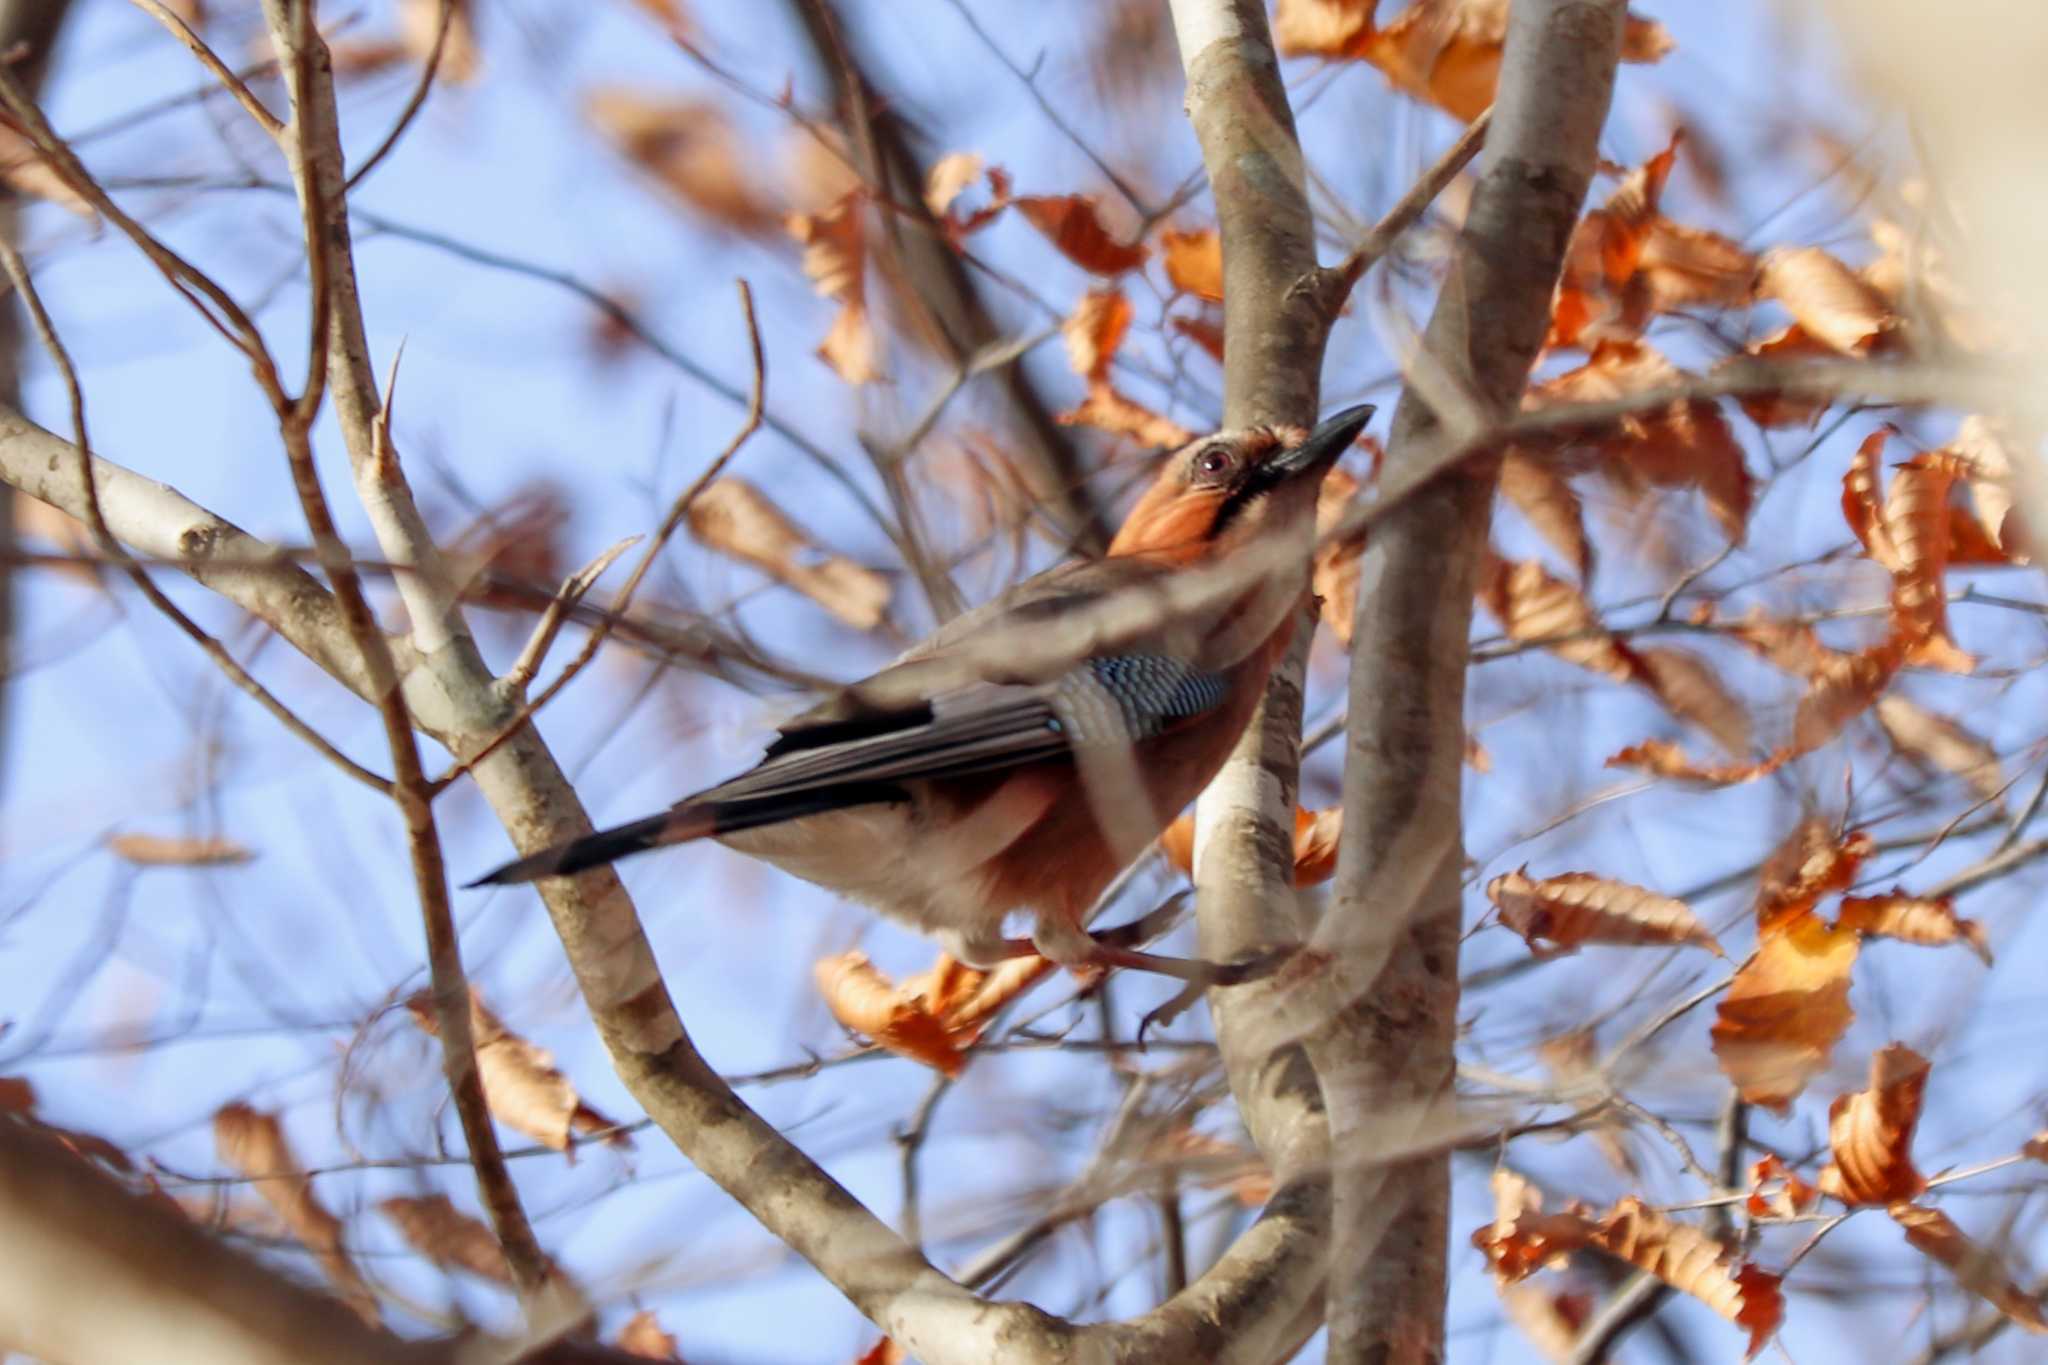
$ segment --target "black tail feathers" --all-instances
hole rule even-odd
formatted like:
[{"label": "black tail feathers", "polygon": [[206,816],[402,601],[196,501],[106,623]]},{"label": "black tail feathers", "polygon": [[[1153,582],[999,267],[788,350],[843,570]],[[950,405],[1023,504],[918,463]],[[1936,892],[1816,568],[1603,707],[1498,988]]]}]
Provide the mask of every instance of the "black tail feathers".
[{"label": "black tail feathers", "polygon": [[479,886],[530,882],[544,877],[571,875],[648,849],[751,829],[859,805],[907,800],[902,788],[887,783],[844,783],[830,787],[759,797],[725,800],[692,800],[660,814],[559,844],[506,864],[465,885],[465,889]]},{"label": "black tail feathers", "polygon": [[530,882],[547,876],[570,875],[651,848],[713,834],[716,820],[714,808],[684,808],[673,810],[559,844],[508,863],[471,882],[465,887]]}]

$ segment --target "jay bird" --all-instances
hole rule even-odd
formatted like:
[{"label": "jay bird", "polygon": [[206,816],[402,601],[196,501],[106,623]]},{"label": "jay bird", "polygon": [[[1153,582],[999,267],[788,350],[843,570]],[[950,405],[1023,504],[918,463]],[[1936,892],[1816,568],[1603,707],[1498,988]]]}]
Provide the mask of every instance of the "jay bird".
[{"label": "jay bird", "polygon": [[[501,866],[470,886],[567,875],[651,848],[710,837],[937,937],[958,960],[981,967],[1034,951],[1064,966],[1129,966],[1217,984],[1230,969],[1142,953],[1088,933],[1087,921],[1105,888],[1215,776],[1243,732],[1301,613],[1319,483],[1374,413],[1368,404],[1337,413],[1313,430],[1262,427],[1216,433],[1180,448],[1136,504],[1102,559],[1062,563],[950,622],[881,672],[783,726],[758,766],[649,817],[550,847]],[[1126,591],[1147,607],[1145,593],[1260,545],[1269,555],[1188,611],[1148,611],[1121,632],[1097,630],[1082,650],[1037,662],[1005,644]],[[1020,910],[1036,916],[1031,940],[1005,937],[1004,917]]]}]

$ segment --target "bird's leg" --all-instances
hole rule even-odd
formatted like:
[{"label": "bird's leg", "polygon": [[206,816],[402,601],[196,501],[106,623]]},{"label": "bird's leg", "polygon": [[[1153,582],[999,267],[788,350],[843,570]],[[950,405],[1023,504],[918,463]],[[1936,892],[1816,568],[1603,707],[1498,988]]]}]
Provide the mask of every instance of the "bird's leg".
[{"label": "bird's leg", "polygon": [[1078,916],[1063,914],[1041,915],[1033,938],[1037,952],[1064,967],[1127,968],[1168,976],[1186,983],[1185,988],[1148,1015],[1140,1026],[1139,1042],[1150,1025],[1169,1023],[1212,987],[1243,984],[1270,975],[1291,955],[1293,948],[1276,948],[1230,964],[1144,952],[1134,945],[1148,942],[1166,930],[1181,911],[1188,893],[1184,891],[1133,923],[1092,933],[1082,930]]}]

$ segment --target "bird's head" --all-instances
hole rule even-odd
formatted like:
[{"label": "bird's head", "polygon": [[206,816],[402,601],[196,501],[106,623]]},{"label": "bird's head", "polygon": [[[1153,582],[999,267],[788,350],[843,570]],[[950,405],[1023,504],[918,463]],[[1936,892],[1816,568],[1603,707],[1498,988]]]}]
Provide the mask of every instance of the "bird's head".
[{"label": "bird's head", "polygon": [[1283,525],[1310,525],[1322,476],[1351,445],[1375,412],[1373,405],[1359,405],[1337,413],[1309,432],[1297,427],[1259,427],[1214,433],[1178,449],[1123,523],[1107,552],[1111,555],[1147,555],[1185,563],[1213,557],[1259,539]]}]

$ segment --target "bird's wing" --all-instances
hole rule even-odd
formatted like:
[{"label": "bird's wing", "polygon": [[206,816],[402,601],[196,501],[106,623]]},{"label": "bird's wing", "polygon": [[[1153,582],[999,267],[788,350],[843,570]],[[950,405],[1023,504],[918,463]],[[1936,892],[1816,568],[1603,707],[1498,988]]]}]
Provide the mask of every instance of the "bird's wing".
[{"label": "bird's wing", "polygon": [[[1074,661],[1051,675],[1021,681],[1005,677],[980,654],[963,659],[965,642],[986,642],[991,633],[1052,618],[1099,599],[1104,590],[1133,581],[1128,569],[1112,577],[1085,563],[1041,574],[955,622],[882,673],[785,725],[760,766],[693,799],[723,801],[782,796],[850,784],[889,783],[965,776],[1066,757],[1079,745],[1125,745],[1152,737],[1220,705],[1228,692],[1225,675],[1201,670],[1148,643]],[[909,697],[901,704],[874,704],[863,699],[877,695]]]}]

